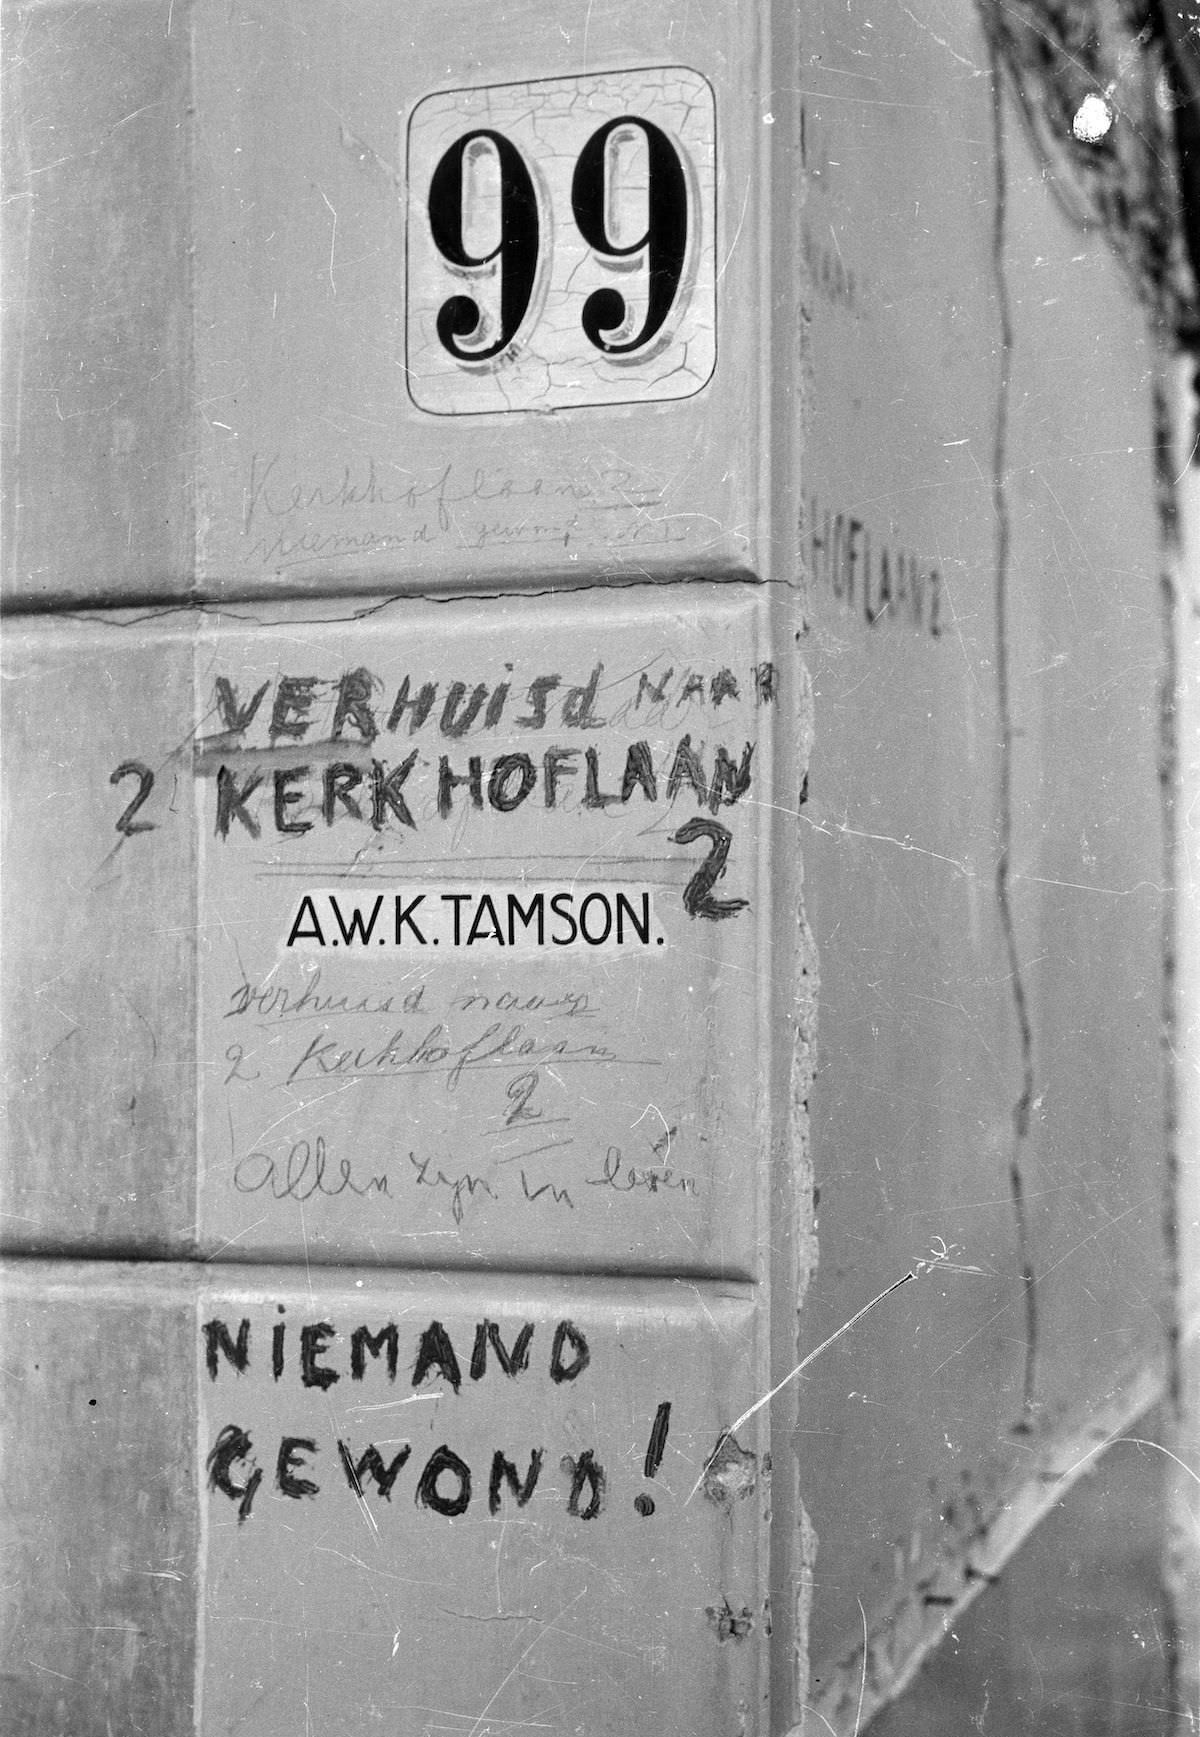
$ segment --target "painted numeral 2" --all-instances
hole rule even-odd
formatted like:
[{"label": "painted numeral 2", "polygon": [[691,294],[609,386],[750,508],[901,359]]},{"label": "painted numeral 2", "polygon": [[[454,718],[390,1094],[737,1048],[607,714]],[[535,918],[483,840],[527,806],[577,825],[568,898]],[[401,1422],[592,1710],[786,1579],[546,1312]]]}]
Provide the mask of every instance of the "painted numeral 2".
[{"label": "painted numeral 2", "polygon": [[712,887],[725,875],[732,836],[728,828],[715,821],[697,817],[685,823],[671,838],[672,843],[686,845],[705,838],[710,841],[709,853],[684,888],[681,902],[689,916],[718,920],[731,917],[749,907],[746,899],[723,899],[713,896]]},{"label": "painted numeral 2", "polygon": [[138,790],[115,823],[116,831],[128,837],[155,829],[155,822],[139,821],[133,819],[148,798],[155,782],[153,771],[140,761],[127,761],[120,764],[110,775],[110,784],[115,785],[128,776],[136,776],[140,781]]}]

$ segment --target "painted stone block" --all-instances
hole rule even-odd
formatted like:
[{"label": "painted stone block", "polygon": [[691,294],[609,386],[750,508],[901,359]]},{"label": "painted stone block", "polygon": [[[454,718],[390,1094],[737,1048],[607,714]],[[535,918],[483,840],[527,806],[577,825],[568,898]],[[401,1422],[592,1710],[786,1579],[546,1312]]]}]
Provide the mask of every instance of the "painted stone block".
[{"label": "painted stone block", "polygon": [[25,1491],[4,1535],[4,1709],[13,1729],[69,1729],[83,1737],[140,1724],[166,1734],[323,1728],[366,1737],[383,1722],[412,1733],[447,1725],[497,1733],[519,1724],[610,1730],[626,1723],[684,1737],[699,1729],[752,1728],[763,1704],[770,1610],[763,1596],[770,1480],[762,1415],[733,1432],[762,1361],[761,1317],[750,1286],[530,1278],[488,1282],[346,1268],[336,1273],[33,1262],[8,1266],[2,1285],[6,1405],[20,1410],[24,1426],[9,1442],[7,1475]]},{"label": "painted stone block", "polygon": [[[234,612],[28,627],[9,636],[9,826],[16,888],[7,902],[10,1114],[4,1233],[9,1248],[388,1262],[695,1272],[751,1278],[761,1265],[772,1132],[772,1008],[786,998],[794,967],[796,858],[778,856],[777,765],[776,719],[805,704],[795,663],[773,652],[762,589],[736,586],[346,611]],[[792,945],[770,944],[777,919]]]}]

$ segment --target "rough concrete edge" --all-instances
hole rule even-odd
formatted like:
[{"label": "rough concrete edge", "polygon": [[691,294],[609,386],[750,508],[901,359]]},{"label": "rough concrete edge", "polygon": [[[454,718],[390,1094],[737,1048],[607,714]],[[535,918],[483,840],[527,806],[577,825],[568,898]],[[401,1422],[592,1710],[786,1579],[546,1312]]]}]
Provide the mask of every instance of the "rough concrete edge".
[{"label": "rough concrete edge", "polygon": [[[794,999],[789,1068],[785,1165],[790,1185],[792,1286],[787,1325],[793,1360],[798,1357],[806,1294],[816,1274],[819,1256],[816,1221],[809,1102],[816,1072],[819,993],[819,961],[815,938],[808,921],[803,898],[803,866],[797,850],[795,933],[792,968]],[[802,1707],[807,1699],[810,1667],[808,1639],[818,1539],[802,1497],[802,1459],[795,1446],[800,1394],[798,1385],[790,1396],[786,1425],[795,1520],[793,1552],[794,1643],[791,1663],[793,1704]],[[802,701],[796,792],[788,792],[798,815],[804,801],[814,726],[812,688],[806,667],[796,658]]]},{"label": "rough concrete edge", "polygon": [[1167,1094],[1164,1132],[1168,1163],[1163,1213],[1171,1272],[1167,1439],[1172,1451],[1162,1578],[1171,1619],[1169,1695],[1176,1706],[1190,1709],[1193,1724],[1200,1726],[1200,1518],[1196,1486],[1200,1481],[1200,1062],[1200,837],[1195,811],[1200,779],[1200,373],[1195,352],[1173,356],[1160,377],[1159,477],[1163,567],[1162,577],[1163,667],[1160,700],[1160,776],[1163,806],[1164,882],[1170,894],[1163,916],[1163,990],[1162,1035]]},{"label": "rough concrete edge", "polygon": [[[797,684],[787,729],[780,732],[791,757],[778,763],[775,849],[781,853],[787,906],[779,915],[780,929],[791,934],[782,1079],[773,1192],[785,1224],[772,1313],[773,1354],[786,1371],[800,1360],[805,1297],[815,1275],[818,1260],[809,1102],[815,1075],[819,977],[815,938],[806,912],[803,857],[799,835],[816,724],[812,683],[805,656],[810,577],[803,569],[803,472],[814,407],[810,321],[811,275],[804,256],[802,221],[808,190],[802,73],[807,22],[795,5],[772,5],[772,74],[762,126],[769,136],[771,284],[788,286],[766,305],[772,344],[764,347],[766,408],[771,419],[769,556],[765,574],[778,652]],[[802,1459],[797,1449],[798,1383],[781,1397],[777,1428],[776,1474],[787,1533],[775,1542],[772,1580],[778,1598],[787,1595],[771,1670],[775,1693],[772,1730],[791,1727],[808,1698],[809,1634],[817,1538],[803,1500]],[[786,358],[786,372],[772,363],[775,356]]]}]

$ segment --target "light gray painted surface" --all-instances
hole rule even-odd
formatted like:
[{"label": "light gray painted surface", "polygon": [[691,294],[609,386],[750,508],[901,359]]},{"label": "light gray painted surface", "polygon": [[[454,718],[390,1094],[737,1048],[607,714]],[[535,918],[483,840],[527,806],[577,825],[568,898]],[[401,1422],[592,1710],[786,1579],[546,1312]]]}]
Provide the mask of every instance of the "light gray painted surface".
[{"label": "light gray painted surface", "polygon": [[[6,601],[57,613],[9,628],[6,1042],[13,1105],[4,1209],[24,1432],[6,1473],[22,1493],[47,1464],[57,1492],[20,1512],[21,1645],[20,1715],[75,1732],[153,1718],[152,1651],[171,1719],[275,1733],[304,1720],[455,1717],[467,1729],[552,1714],[567,1728],[757,1729],[770,1666],[774,1728],[791,1724],[811,1630],[813,1730],[849,1731],[890,1697],[1100,1441],[1148,1406],[1171,1373],[1164,946],[1178,930],[1158,769],[1174,683],[1154,505],[1153,352],[1112,263],[1056,212],[1010,116],[997,116],[985,46],[965,7],[773,17],[718,7],[512,6],[484,42],[474,18],[404,19],[375,2],[307,15],[198,3],[19,10],[21,54],[10,57],[14,247],[27,290],[13,305]],[[432,1105],[340,963],[336,1009],[257,1002],[254,1041],[223,1037],[241,936],[254,994],[280,988],[299,866],[307,891],[405,857],[401,807],[367,815],[364,714],[324,719],[320,777],[298,775],[311,731],[261,730],[291,674],[374,709],[419,653],[440,690],[557,673],[580,707],[564,725],[575,799],[552,814],[545,759],[531,760],[543,825],[485,795],[472,802],[469,738],[454,741],[446,874],[481,871],[509,822],[525,868],[566,820],[576,874],[644,871],[628,806],[643,804],[653,854],[685,818],[731,824],[730,865],[706,896],[750,899],[750,914],[691,918],[682,898],[709,834],[671,841],[662,960],[590,954],[586,991],[622,1061],[601,1092],[572,1091],[580,1152],[520,1182],[489,1147],[484,1085]],[[360,1416],[261,1364],[207,1370],[204,1321],[330,1320],[341,1371],[360,1292],[469,1343],[485,1316],[544,1340],[572,1318],[598,1351],[574,1408],[543,1366],[435,1402],[475,1474],[475,1509],[447,1516],[402,1487],[403,1530],[359,1513],[335,1442]],[[581,387],[557,347],[619,265],[580,245],[567,165],[635,93],[674,116],[693,224],[656,354]],[[479,408],[504,372],[447,373],[433,341],[452,288],[427,207],[455,104],[513,134],[534,165],[540,244],[511,381],[546,410]],[[532,1516],[478,1508],[498,1430],[548,1458]],[[544,968],[518,960],[514,991],[494,961],[409,975],[449,997],[534,993]],[[604,219],[623,246],[641,221],[647,133],[612,146],[632,175]],[[281,1006],[321,1024],[303,1091],[269,1023]],[[552,1056],[507,1072],[499,1114],[544,1111]],[[94,1421],[96,1457],[66,1463],[94,1370],[123,1398]],[[461,240],[486,252],[494,156],[483,152]],[[484,345],[507,319],[498,278],[465,267]],[[581,1454],[604,1446],[611,1506],[587,1519]],[[344,1561],[345,1520],[323,1517],[326,1471],[374,1557]],[[585,693],[598,662],[626,708],[592,730]],[[121,1657],[88,1650],[105,1599],[128,1617]],[[409,1199],[380,1229],[372,1180],[397,1161]],[[617,1119],[649,1144],[634,1182],[608,1159]],[[753,779],[732,803],[710,794],[719,745],[735,779],[751,740]],[[635,1089],[635,1064],[673,1057],[670,1105]],[[436,812],[442,740],[406,775]],[[238,757],[219,838],[210,752]],[[230,1489],[262,1464],[261,1508],[239,1526]],[[823,978],[820,1075],[811,1080],[815,966],[799,875]],[[685,659],[701,688],[628,701]],[[401,1412],[416,1474],[444,1438]],[[419,1126],[439,1147],[425,1172],[390,1137]],[[473,727],[510,756],[524,751],[512,716]],[[752,671],[769,660],[782,675],[777,701],[759,706]],[[496,1601],[430,1608],[428,1580]],[[658,1406],[671,1402],[667,1457],[648,1471]],[[810,1182],[820,1189],[821,1266],[811,1277]],[[630,322],[650,313],[643,260],[631,275]],[[138,613],[67,620],[89,605],[150,600]],[[622,785],[645,739],[657,786]],[[163,1269],[87,1265],[89,1255],[175,1261]],[[450,1701],[437,1662],[466,1634]],[[349,1017],[348,1063],[321,1047]],[[126,1544],[97,1530],[111,1503]],[[263,715],[234,725],[264,681]]]},{"label": "light gray painted surface", "polygon": [[995,114],[986,46],[969,13],[924,6],[895,13],[829,12],[804,61],[812,384],[802,540],[812,579],[807,651],[818,724],[803,824],[807,905],[821,959],[820,1055],[812,1102],[821,1263],[805,1304],[813,1344],[905,1270],[919,1275],[810,1371],[797,1432],[801,1491],[818,1539],[812,1600],[812,1730],[845,1729],[890,1697],[1044,1507],[1044,1493],[1108,1431],[1125,1428],[1168,1376],[1179,1300],[1172,1296],[1164,1002],[1165,924],[1173,911],[1160,753],[1176,683],[1156,512],[1156,356],[1126,285],[1101,240],[1069,229],[1008,110]]}]

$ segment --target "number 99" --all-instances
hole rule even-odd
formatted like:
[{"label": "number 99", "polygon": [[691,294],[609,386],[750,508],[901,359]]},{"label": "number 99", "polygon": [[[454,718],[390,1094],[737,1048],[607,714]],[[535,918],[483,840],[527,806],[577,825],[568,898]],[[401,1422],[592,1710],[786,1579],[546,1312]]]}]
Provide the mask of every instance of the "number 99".
[{"label": "number 99", "polygon": [[[644,358],[680,301],[689,249],[689,186],[681,155],[663,130],[643,117],[623,116],[604,124],[587,139],[575,163],[570,188],[571,211],[580,235],[607,271],[627,275],[643,269],[645,314],[637,330],[633,299],[613,285],[593,289],[584,301],[579,322],[590,345],[615,362]],[[453,295],[437,310],[436,329],[442,347],[462,364],[509,360],[538,288],[542,239],[538,195],[533,176],[517,146],[500,132],[481,128],[462,135],[440,158],[429,185],[428,210],[433,244],[454,273],[465,278],[472,292]],[[628,233],[644,220],[640,234]]]}]

